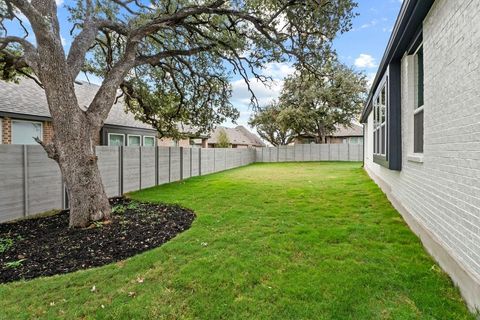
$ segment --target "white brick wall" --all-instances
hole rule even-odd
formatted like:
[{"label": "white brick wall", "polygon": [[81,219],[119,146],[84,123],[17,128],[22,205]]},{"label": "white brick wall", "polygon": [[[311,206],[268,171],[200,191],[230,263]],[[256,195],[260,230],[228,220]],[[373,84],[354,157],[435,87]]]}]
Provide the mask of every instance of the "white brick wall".
[{"label": "white brick wall", "polygon": [[407,156],[412,153],[413,99],[413,79],[410,75],[413,67],[411,57],[404,57],[402,61],[402,158],[403,166],[400,172],[391,171],[372,162],[373,129],[373,114],[368,118],[365,161],[367,168],[390,185],[393,194],[414,217],[436,236],[453,257],[480,280],[480,24],[478,20],[480,13],[480,0],[437,0],[425,20],[423,29],[425,77],[425,114],[424,163],[408,161]]}]

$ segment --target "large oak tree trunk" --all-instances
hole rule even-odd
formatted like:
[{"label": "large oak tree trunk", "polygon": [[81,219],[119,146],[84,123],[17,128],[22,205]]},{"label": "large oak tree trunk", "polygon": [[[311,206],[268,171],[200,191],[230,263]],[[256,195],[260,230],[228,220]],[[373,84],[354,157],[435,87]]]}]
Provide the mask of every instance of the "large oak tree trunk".
[{"label": "large oak tree trunk", "polygon": [[70,227],[86,227],[94,221],[105,220],[109,220],[111,211],[108,199],[104,189],[97,163],[97,158],[90,146],[88,140],[84,141],[79,139],[67,145],[57,144],[56,148],[61,155],[58,162],[62,172],[68,192],[69,205],[70,209],[70,218],[69,223]]},{"label": "large oak tree trunk", "polygon": [[52,122],[54,131],[53,146],[50,150],[47,145],[46,150],[50,157],[57,161],[61,170],[67,188],[70,211],[70,227],[85,227],[96,221],[110,219],[111,209],[103,185],[94,148],[97,143],[101,126],[104,122],[96,119],[89,119],[89,114],[79,107],[75,93],[74,84],[67,75],[55,74],[46,79],[46,75],[42,78],[53,121]]}]

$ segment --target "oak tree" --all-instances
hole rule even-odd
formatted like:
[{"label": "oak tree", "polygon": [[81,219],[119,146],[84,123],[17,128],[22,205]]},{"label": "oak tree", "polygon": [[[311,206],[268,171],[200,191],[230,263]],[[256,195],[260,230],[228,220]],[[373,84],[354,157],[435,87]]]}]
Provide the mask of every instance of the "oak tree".
[{"label": "oak tree", "polygon": [[260,137],[274,146],[287,145],[294,141],[295,134],[290,123],[284,121],[282,114],[283,109],[277,100],[264,107],[258,107],[256,111],[249,120],[249,125],[255,128]]}]

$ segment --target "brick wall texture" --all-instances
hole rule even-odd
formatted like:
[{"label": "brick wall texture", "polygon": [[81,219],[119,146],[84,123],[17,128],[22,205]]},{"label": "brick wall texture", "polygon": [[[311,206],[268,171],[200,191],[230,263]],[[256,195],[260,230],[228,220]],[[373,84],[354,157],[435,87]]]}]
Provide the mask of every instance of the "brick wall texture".
[{"label": "brick wall texture", "polygon": [[52,141],[54,132],[52,122],[48,121],[44,121],[46,122],[43,122],[43,141],[46,143],[48,143]]},{"label": "brick wall texture", "polygon": [[370,115],[367,127],[367,143],[365,155],[366,167],[390,185],[393,194],[425,228],[435,235],[450,254],[479,280],[480,278],[480,69],[480,24],[478,20],[480,13],[480,1],[472,0],[459,1],[437,0],[424,21],[423,29],[425,85],[424,126],[425,133],[423,163],[409,161],[407,156],[413,152],[412,136],[413,116],[413,61],[411,57],[405,56],[402,61],[402,147],[403,163],[401,172],[391,171],[372,162],[373,128],[373,114]]},{"label": "brick wall texture", "polygon": [[1,122],[2,128],[2,135],[1,140],[2,138],[2,144],[10,144],[11,142],[11,119],[6,117],[5,117],[3,118],[2,119],[2,124]]}]

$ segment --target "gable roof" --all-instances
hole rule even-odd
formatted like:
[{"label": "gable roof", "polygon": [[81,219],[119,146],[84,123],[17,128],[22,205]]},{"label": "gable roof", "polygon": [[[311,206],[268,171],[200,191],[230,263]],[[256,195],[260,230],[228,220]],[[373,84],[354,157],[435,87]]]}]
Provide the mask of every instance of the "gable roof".
[{"label": "gable roof", "polygon": [[238,126],[234,128],[230,128],[222,126],[217,126],[212,132],[210,137],[207,141],[207,143],[212,144],[217,144],[219,141],[220,134],[223,130],[227,135],[228,139],[231,144],[244,145],[249,145],[259,147],[265,146],[262,140],[243,126]]},{"label": "gable roof", "polygon": [[[40,87],[31,79],[23,78],[17,83],[7,82],[0,80],[0,113],[8,113],[29,116],[51,118],[44,90]],[[124,105],[120,99],[112,108],[105,122],[106,125],[113,125],[154,130],[152,126],[135,119],[132,113],[126,112]],[[82,81],[75,83],[75,89],[79,105],[82,109],[86,110],[99,88],[99,86]]]},{"label": "gable roof", "polygon": [[330,136],[337,137],[348,137],[363,136],[363,127],[357,124],[353,123],[352,122],[351,126],[337,126],[337,130],[330,135]]},{"label": "gable roof", "polygon": [[373,96],[385,73],[389,65],[394,61],[400,60],[407,50],[411,42],[419,33],[423,21],[435,1],[436,0],[403,0],[403,2],[385,51],[377,72],[376,76],[372,84],[369,95],[360,119],[360,123],[365,123],[372,108],[372,103]]},{"label": "gable roof", "polygon": [[[363,132],[363,127],[360,125],[352,122],[349,126],[337,125],[335,131],[329,134],[326,135],[329,137],[357,137],[355,136],[361,137],[364,135]],[[317,136],[314,134],[301,134],[297,136],[303,137],[307,137],[314,138]]]}]

